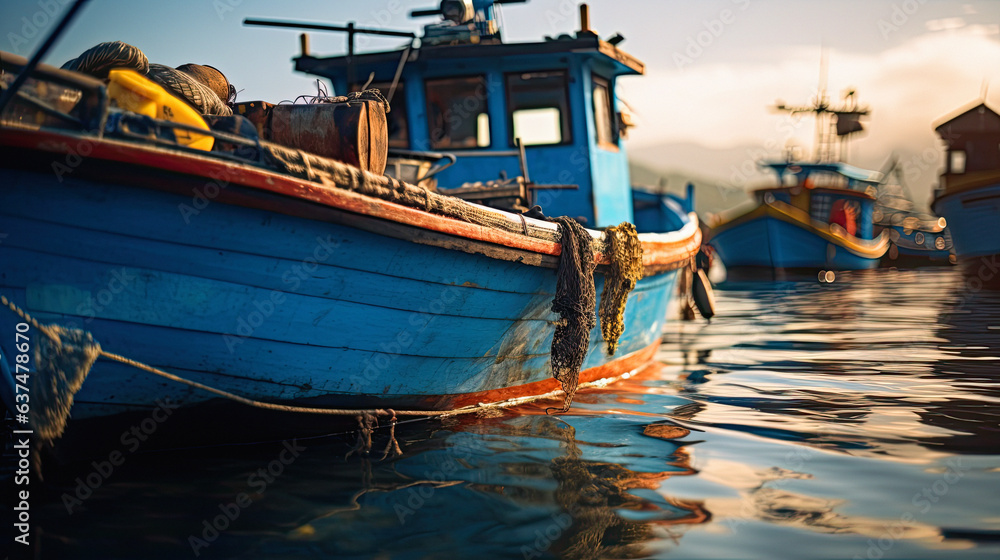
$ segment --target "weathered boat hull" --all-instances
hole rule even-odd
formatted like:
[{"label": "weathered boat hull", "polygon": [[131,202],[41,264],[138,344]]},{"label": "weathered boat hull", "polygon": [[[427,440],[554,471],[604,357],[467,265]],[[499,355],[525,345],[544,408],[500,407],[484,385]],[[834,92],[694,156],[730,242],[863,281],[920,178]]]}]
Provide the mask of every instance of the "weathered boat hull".
[{"label": "weathered boat hull", "polygon": [[[953,264],[951,249],[951,236],[947,231],[931,232],[911,230],[901,226],[894,226],[890,225],[875,229],[887,231],[891,241],[890,247],[881,262],[882,266],[913,266],[946,265]],[[945,239],[945,249],[937,249],[934,244],[938,236]],[[921,243],[916,242],[921,239]]]},{"label": "weathered boat hull", "polygon": [[821,228],[817,223],[800,218],[794,214],[767,203],[749,212],[715,228],[710,242],[728,269],[744,267],[798,270],[863,270],[878,267],[880,256],[885,252],[887,241],[881,236],[875,240],[862,240],[834,234],[827,228]]},{"label": "weathered boat hull", "polygon": [[1000,216],[1000,178],[994,174],[995,180],[971,185],[966,188],[957,188],[938,197],[933,204],[934,211],[947,219],[953,240],[955,253],[965,272],[985,283],[992,285],[1000,285]]},{"label": "weathered boat hull", "polygon": [[[556,316],[549,310],[557,281],[555,267],[521,263],[555,258],[526,252],[516,259],[509,249],[483,243],[469,245],[459,238],[325,208],[305,198],[258,200],[234,185],[225,186],[218,198],[204,197],[207,177],[115,164],[115,178],[127,184],[97,178],[108,174],[80,172],[59,177],[36,169],[4,169],[0,211],[8,236],[0,246],[0,257],[7,265],[0,273],[0,289],[41,322],[79,327],[92,333],[103,348],[211,386],[259,400],[333,406],[443,409],[550,393],[560,386],[551,376],[549,354]],[[647,364],[658,345],[677,271],[668,266],[642,279],[629,297],[625,315],[625,331],[615,357],[607,356],[599,325],[593,332],[580,381],[612,378]],[[152,408],[164,397],[186,406],[209,403],[215,396],[121,364],[98,360],[76,398],[71,417],[81,419]],[[0,313],[0,332],[13,332],[17,317]],[[604,276],[596,275],[599,296]]]}]

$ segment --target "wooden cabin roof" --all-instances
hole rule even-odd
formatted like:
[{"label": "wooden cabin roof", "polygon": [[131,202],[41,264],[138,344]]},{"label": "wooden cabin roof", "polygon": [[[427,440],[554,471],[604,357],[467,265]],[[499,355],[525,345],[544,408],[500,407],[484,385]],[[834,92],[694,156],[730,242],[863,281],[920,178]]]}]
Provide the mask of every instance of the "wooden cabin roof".
[{"label": "wooden cabin roof", "polygon": [[980,101],[960,109],[954,114],[935,126],[935,130],[938,134],[943,136],[943,132],[950,135],[965,132],[1000,132],[1000,115],[984,102]]},{"label": "wooden cabin roof", "polygon": [[[613,61],[616,75],[640,75],[645,73],[645,64],[634,57],[592,34],[582,34],[574,38],[525,43],[470,44],[425,46],[418,49],[417,59],[434,60],[504,57],[520,57],[536,55],[552,55],[574,53],[589,53],[595,55],[604,55]],[[351,63],[357,66],[368,66],[389,63],[394,65],[398,63],[402,50],[398,50],[359,54],[351,58],[345,56],[327,57],[300,56],[294,59],[298,71],[327,76],[340,73]]]},{"label": "wooden cabin roof", "polygon": [[805,176],[815,173],[834,173],[859,182],[878,183],[884,178],[881,172],[862,169],[845,163],[835,162],[767,162],[760,165],[771,169],[782,178],[786,173],[798,176]]}]

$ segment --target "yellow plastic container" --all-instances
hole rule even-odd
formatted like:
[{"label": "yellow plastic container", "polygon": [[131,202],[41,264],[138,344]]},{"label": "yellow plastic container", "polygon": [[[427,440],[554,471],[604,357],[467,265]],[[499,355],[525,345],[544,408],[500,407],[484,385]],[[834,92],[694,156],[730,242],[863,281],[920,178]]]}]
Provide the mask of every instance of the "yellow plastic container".
[{"label": "yellow plastic container", "polygon": [[[158,84],[132,70],[124,69],[112,69],[109,74],[108,96],[115,100],[118,106],[125,110],[159,119],[208,130],[208,126],[200,114],[185,102],[170,93]],[[174,133],[178,143],[191,148],[210,151],[214,144],[214,137],[174,128]]]}]

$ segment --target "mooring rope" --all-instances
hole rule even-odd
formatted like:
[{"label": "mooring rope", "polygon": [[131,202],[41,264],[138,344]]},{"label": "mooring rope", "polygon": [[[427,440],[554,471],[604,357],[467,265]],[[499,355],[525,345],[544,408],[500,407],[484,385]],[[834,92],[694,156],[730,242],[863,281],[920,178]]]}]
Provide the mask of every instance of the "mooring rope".
[{"label": "mooring rope", "polygon": [[[93,341],[91,346],[96,347],[98,356],[183,384],[226,398],[245,405],[268,410],[286,412],[356,417],[359,422],[359,441],[352,453],[356,451],[367,454],[371,447],[371,433],[378,417],[390,417],[390,438],[382,458],[402,453],[395,438],[395,428],[398,416],[412,416],[426,419],[441,418],[502,409],[538,400],[553,398],[563,391],[557,390],[544,394],[515,398],[504,401],[478,404],[450,410],[400,410],[376,408],[358,409],[305,407],[265,402],[249,398],[176,375],[133,359],[101,349],[99,343]],[[61,334],[73,333],[90,334],[79,330],[70,330],[57,325],[44,325],[0,293],[0,302],[47,337],[58,348],[63,344]],[[606,380],[580,384],[585,387],[603,385]],[[85,377],[91,366],[81,374]]]}]

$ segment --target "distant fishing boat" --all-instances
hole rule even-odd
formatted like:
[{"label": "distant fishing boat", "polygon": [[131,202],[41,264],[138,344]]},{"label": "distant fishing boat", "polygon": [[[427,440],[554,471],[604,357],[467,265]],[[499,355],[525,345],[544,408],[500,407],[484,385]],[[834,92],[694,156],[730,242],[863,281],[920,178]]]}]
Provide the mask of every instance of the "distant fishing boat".
[{"label": "distant fishing boat", "polygon": [[[679,268],[690,267],[701,243],[697,218],[687,214],[674,231],[636,234],[627,223],[632,216],[622,138],[614,109],[614,78],[621,73],[642,73],[642,64],[589,30],[587,20],[576,36],[538,43],[503,45],[491,14],[492,3],[466,2],[458,20],[425,37],[419,59],[462,57],[478,48],[502,54],[484,79],[480,57],[464,61],[465,78],[442,77],[438,86],[403,79],[411,115],[419,114],[425,92],[444,104],[440,131],[413,120],[404,133],[416,147],[464,147],[446,177],[496,176],[496,158],[507,158],[513,204],[545,202],[525,170],[544,180],[579,184],[579,190],[555,189],[544,211],[571,215],[605,231],[583,229],[572,220],[489,208],[383,175],[385,145],[399,141],[398,120],[386,126],[381,99],[364,94],[271,112],[268,131],[241,114],[262,109],[253,103],[235,104],[236,116],[207,117],[138,70],[111,69],[105,81],[2,54],[6,105],[0,105],[0,212],[7,235],[0,244],[0,290],[14,313],[0,312],[0,333],[30,332],[44,364],[33,361],[35,385],[55,384],[52,410],[32,391],[32,420],[48,414],[45,430],[57,437],[71,412],[72,423],[155,409],[165,401],[189,409],[235,399],[253,404],[359,416],[473,409],[561,394],[567,407],[578,384],[613,380],[641,368],[655,355]],[[23,363],[12,351],[4,339],[0,390],[9,409],[16,411],[27,386]],[[513,139],[529,137],[522,112],[556,126],[554,144],[508,155],[492,153]],[[562,57],[587,78],[582,83],[561,70],[501,73],[518,59],[546,68]],[[454,92],[485,92],[466,120],[448,118],[469,99]],[[517,96],[504,98],[504,91],[554,103],[562,112],[557,119]],[[395,68],[403,51],[388,55],[356,55],[353,62],[381,61]],[[303,56],[297,63],[318,72],[339,62]],[[314,150],[336,152],[351,165],[300,147],[330,133]],[[288,125],[287,146],[272,141],[278,122]],[[476,90],[493,79],[506,80],[506,88]],[[355,133],[351,138],[331,136],[341,124]],[[345,121],[330,117],[342,108],[352,115]],[[65,377],[40,379],[49,370]]]},{"label": "distant fishing boat", "polygon": [[861,270],[877,267],[880,258],[888,248],[887,234],[875,234],[872,220],[877,190],[882,173],[861,169],[838,161],[847,139],[863,129],[860,120],[869,110],[856,104],[853,91],[848,93],[848,103],[839,107],[831,106],[826,94],[825,84],[821,83],[818,96],[810,106],[789,107],[780,102],[775,109],[790,113],[813,113],[816,119],[817,135],[815,161],[797,161],[789,155],[786,161],[766,162],[760,165],[775,174],[774,184],[754,191],[754,206],[747,210],[736,209],[719,215],[713,223],[710,244],[715,248],[727,269],[762,269],[769,272]]},{"label": "distant fishing boat", "polygon": [[874,191],[879,179],[879,174],[840,163],[787,162],[765,164],[778,176],[777,186],[754,190],[756,207],[733,217],[723,215],[713,227],[710,242],[728,269],[753,267],[769,269],[806,271],[827,270],[858,270],[878,267],[879,258],[887,251],[888,239],[886,235],[874,235],[872,217],[875,202]]},{"label": "distant fishing boat", "polygon": [[1000,285],[997,258],[1000,253],[1000,115],[984,102],[977,102],[974,106],[960,110],[957,115],[949,117],[934,128],[946,145],[945,169],[934,195],[933,210],[946,219],[954,241],[954,252],[963,268],[968,274],[987,284]]},{"label": "distant fishing boat", "polygon": [[[884,231],[889,235],[890,247],[882,259],[882,266],[921,266],[933,264],[954,264],[957,260],[952,252],[953,244],[946,219],[918,211],[899,180],[895,181],[886,180],[879,185],[876,203],[873,215],[876,235]],[[898,168],[894,165],[893,170],[898,174]]]}]

